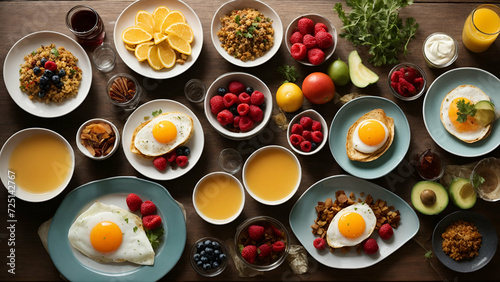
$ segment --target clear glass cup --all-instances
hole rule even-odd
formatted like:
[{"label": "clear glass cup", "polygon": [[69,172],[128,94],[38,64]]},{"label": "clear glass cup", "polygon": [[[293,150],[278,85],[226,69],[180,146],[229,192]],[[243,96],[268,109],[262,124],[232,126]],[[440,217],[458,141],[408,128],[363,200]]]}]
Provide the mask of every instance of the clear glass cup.
[{"label": "clear glass cup", "polygon": [[[142,88],[134,77],[128,74],[124,73],[119,73],[110,78],[107,84],[106,89],[106,95],[112,103],[127,110],[132,110],[136,108],[139,103],[142,92]],[[122,82],[124,82],[127,84],[126,89]],[[127,91],[130,89],[134,89],[135,86],[135,91]],[[129,94],[125,94],[126,91]]]},{"label": "clear glass cup", "polygon": [[112,71],[114,67],[116,62],[116,54],[114,50],[111,46],[111,45],[107,43],[103,43],[103,44],[95,49],[92,53],[92,60],[96,67],[102,72],[107,72]]},{"label": "clear glass cup", "polygon": [[462,35],[462,40],[466,48],[473,52],[479,53],[487,50],[496,39],[500,32],[500,7],[490,4],[486,4],[478,7],[471,12],[465,22]]},{"label": "clear glass cup", "polygon": [[241,154],[236,150],[231,148],[226,148],[220,152],[218,159],[218,164],[221,169],[226,172],[231,174],[235,174],[239,172],[240,171],[242,167],[243,161]]},{"label": "clear glass cup", "polygon": [[435,181],[441,178],[444,174],[446,166],[445,160],[441,154],[434,150],[428,149],[423,152],[418,156],[416,164],[416,168],[419,176],[425,180],[431,181]]},{"label": "clear glass cup", "polygon": [[206,92],[206,88],[205,84],[201,80],[194,78],[192,79],[191,79],[185,84],[184,91],[186,97],[190,102],[197,103],[201,102],[204,100]]},{"label": "clear glass cup", "polygon": [[66,16],[66,25],[70,30],[76,37],[78,42],[82,45],[89,46],[93,47],[101,45],[104,40],[105,36],[105,32],[104,25],[101,18],[97,12],[89,6],[81,5],[77,5],[69,10]]}]

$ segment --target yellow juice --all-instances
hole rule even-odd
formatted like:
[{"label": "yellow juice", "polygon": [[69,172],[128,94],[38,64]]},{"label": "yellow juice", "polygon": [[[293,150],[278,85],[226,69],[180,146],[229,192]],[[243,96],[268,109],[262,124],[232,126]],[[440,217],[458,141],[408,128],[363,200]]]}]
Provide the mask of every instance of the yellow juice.
[{"label": "yellow juice", "polygon": [[70,152],[64,142],[51,135],[45,134],[38,134],[26,138],[16,146],[11,155],[9,162],[9,169],[16,173],[16,185],[22,189],[29,192],[39,194],[49,192],[57,188],[66,180],[71,168],[71,161]]},{"label": "yellow juice", "polygon": [[238,213],[243,201],[243,193],[237,180],[227,175],[219,174],[213,174],[201,181],[194,194],[194,200],[198,211],[207,217],[216,220],[226,220]]},{"label": "yellow juice", "polygon": [[462,40],[467,49],[473,52],[482,52],[488,49],[497,37],[500,30],[500,17],[497,11],[487,8],[479,8],[469,15],[466,21],[463,29]]},{"label": "yellow juice", "polygon": [[245,177],[247,188],[255,195],[265,201],[278,201],[288,196],[294,189],[299,179],[299,167],[294,158],[291,154],[283,150],[276,148],[270,148],[259,152],[247,163],[245,170]]}]

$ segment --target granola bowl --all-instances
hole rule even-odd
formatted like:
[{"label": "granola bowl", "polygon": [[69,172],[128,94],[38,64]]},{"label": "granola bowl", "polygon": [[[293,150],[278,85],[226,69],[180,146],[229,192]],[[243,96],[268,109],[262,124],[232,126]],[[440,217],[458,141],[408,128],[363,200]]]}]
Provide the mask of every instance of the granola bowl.
[{"label": "granola bowl", "polygon": [[76,134],[76,144],[81,153],[87,157],[94,160],[104,160],[109,158],[116,152],[120,142],[120,135],[116,126],[111,122],[105,119],[99,118],[94,118],[83,123],[78,130]]}]

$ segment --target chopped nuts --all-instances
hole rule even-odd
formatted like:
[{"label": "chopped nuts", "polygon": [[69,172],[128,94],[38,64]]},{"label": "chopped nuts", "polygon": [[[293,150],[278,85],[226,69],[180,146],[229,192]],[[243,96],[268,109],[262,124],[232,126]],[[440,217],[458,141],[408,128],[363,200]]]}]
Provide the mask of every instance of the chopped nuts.
[{"label": "chopped nuts", "polygon": [[443,251],[453,259],[457,261],[469,259],[478,256],[478,252],[481,245],[482,237],[474,223],[460,220],[449,225],[445,231],[441,236],[443,238],[442,247]]},{"label": "chopped nuts", "polygon": [[105,156],[109,154],[112,150],[115,144],[116,137],[115,133],[109,124],[102,122],[97,123],[92,123],[88,125],[82,130],[81,136],[81,144],[89,151],[92,156],[97,157]]},{"label": "chopped nuts", "polygon": [[136,92],[136,86],[134,82],[126,77],[124,77],[120,76],[114,80],[109,90],[109,94],[110,98],[116,101],[116,102],[123,103],[128,101],[132,99],[134,96]]}]

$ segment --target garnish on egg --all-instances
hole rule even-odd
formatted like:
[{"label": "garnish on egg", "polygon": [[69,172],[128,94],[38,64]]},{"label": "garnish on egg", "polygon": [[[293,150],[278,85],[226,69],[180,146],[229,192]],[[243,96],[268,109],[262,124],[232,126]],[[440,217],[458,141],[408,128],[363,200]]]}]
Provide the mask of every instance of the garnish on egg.
[{"label": "garnish on egg", "polygon": [[473,104],[469,102],[465,102],[465,99],[461,99],[457,101],[457,106],[458,110],[457,114],[457,118],[456,120],[461,123],[467,121],[467,117],[469,116],[474,117],[477,111]]}]

